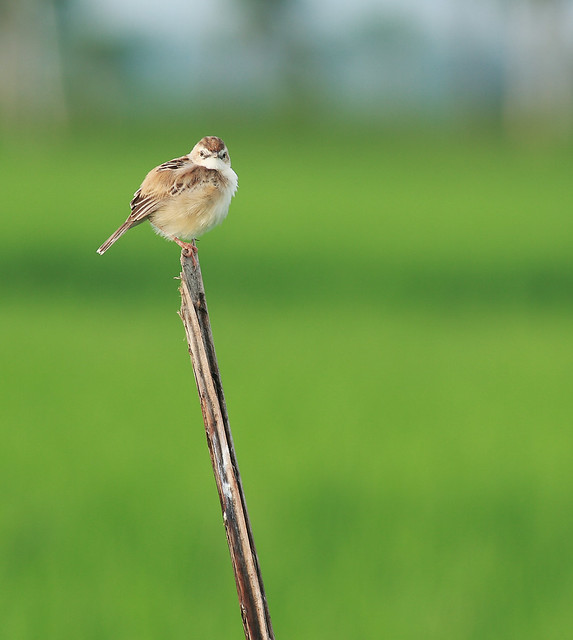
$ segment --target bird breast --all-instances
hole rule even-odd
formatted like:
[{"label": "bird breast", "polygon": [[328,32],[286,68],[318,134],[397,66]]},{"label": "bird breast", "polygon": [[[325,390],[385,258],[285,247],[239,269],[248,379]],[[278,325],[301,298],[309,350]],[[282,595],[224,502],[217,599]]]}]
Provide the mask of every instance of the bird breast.
[{"label": "bird breast", "polygon": [[208,178],[191,188],[178,191],[164,202],[150,217],[150,221],[153,226],[160,234],[170,238],[177,237],[183,240],[191,240],[205,233],[223,221],[227,215],[231,199],[237,188],[237,176],[229,167],[225,167],[225,171],[208,171]]}]

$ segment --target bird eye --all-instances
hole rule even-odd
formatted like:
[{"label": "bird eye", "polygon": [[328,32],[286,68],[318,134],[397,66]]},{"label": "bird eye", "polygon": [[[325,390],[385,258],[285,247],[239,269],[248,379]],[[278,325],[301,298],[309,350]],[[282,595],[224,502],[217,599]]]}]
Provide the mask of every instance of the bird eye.
[{"label": "bird eye", "polygon": [[204,149],[200,151],[200,155],[204,158],[206,158],[209,154],[210,153],[206,150]]}]

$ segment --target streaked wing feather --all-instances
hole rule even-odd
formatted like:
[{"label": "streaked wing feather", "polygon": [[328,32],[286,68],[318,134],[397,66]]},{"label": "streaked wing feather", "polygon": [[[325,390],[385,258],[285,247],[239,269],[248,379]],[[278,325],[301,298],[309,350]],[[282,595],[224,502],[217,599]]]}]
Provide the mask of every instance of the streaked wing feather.
[{"label": "streaked wing feather", "polygon": [[156,210],[163,200],[154,195],[145,195],[141,193],[141,188],[135,194],[130,204],[131,208],[131,219],[135,222],[141,221],[143,220]]},{"label": "streaked wing feather", "polygon": [[[160,193],[144,193],[141,188],[136,192],[130,204],[131,208],[131,213],[130,217],[134,224],[142,221],[155,211],[165,202],[166,198],[175,197],[186,191],[195,189],[198,185],[213,184],[222,179],[219,172],[193,163],[187,170],[174,172],[173,176],[166,177],[166,184]],[[169,164],[182,162],[176,166],[179,168],[189,162],[189,158],[184,157],[160,165],[156,170],[166,170]],[[172,171],[177,167],[171,166]]]},{"label": "streaked wing feather", "polygon": [[175,158],[160,165],[155,169],[158,171],[174,170],[183,168],[187,164],[191,162],[189,156],[181,156],[183,157]]},{"label": "streaked wing feather", "polygon": [[193,164],[189,169],[177,175],[170,189],[169,193],[172,195],[177,195],[187,190],[191,190],[202,184],[214,182],[220,174],[218,171],[204,167],[200,165]]}]

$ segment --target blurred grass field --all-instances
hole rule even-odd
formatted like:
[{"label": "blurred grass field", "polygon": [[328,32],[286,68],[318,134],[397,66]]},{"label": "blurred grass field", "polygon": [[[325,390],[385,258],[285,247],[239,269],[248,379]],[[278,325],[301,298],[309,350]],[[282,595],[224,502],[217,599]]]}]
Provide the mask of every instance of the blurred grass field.
[{"label": "blurred grass field", "polygon": [[149,167],[186,152],[201,135],[216,133],[226,140],[241,184],[227,221],[200,241],[200,255],[231,423],[277,638],[563,639],[573,627],[573,517],[571,509],[573,490],[573,295],[571,149],[519,149],[490,137],[406,136],[340,127],[314,130],[226,123],[217,128],[161,123],[151,135],[137,126],[80,131],[56,140],[5,140],[1,168],[4,183],[2,351],[5,374],[1,394],[0,638],[23,640],[201,638],[241,637],[242,631],[229,557],[178,306],[179,248],[156,237],[146,224],[131,231],[102,258],[94,250],[128,216],[128,202]]}]

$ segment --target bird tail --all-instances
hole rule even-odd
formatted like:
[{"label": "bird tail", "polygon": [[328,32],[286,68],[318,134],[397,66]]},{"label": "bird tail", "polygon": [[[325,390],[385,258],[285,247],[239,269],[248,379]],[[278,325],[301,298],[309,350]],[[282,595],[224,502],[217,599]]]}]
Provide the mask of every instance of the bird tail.
[{"label": "bird tail", "polygon": [[129,229],[133,226],[133,222],[130,220],[128,220],[115,231],[97,250],[97,254],[103,255],[108,248],[113,244]]}]

